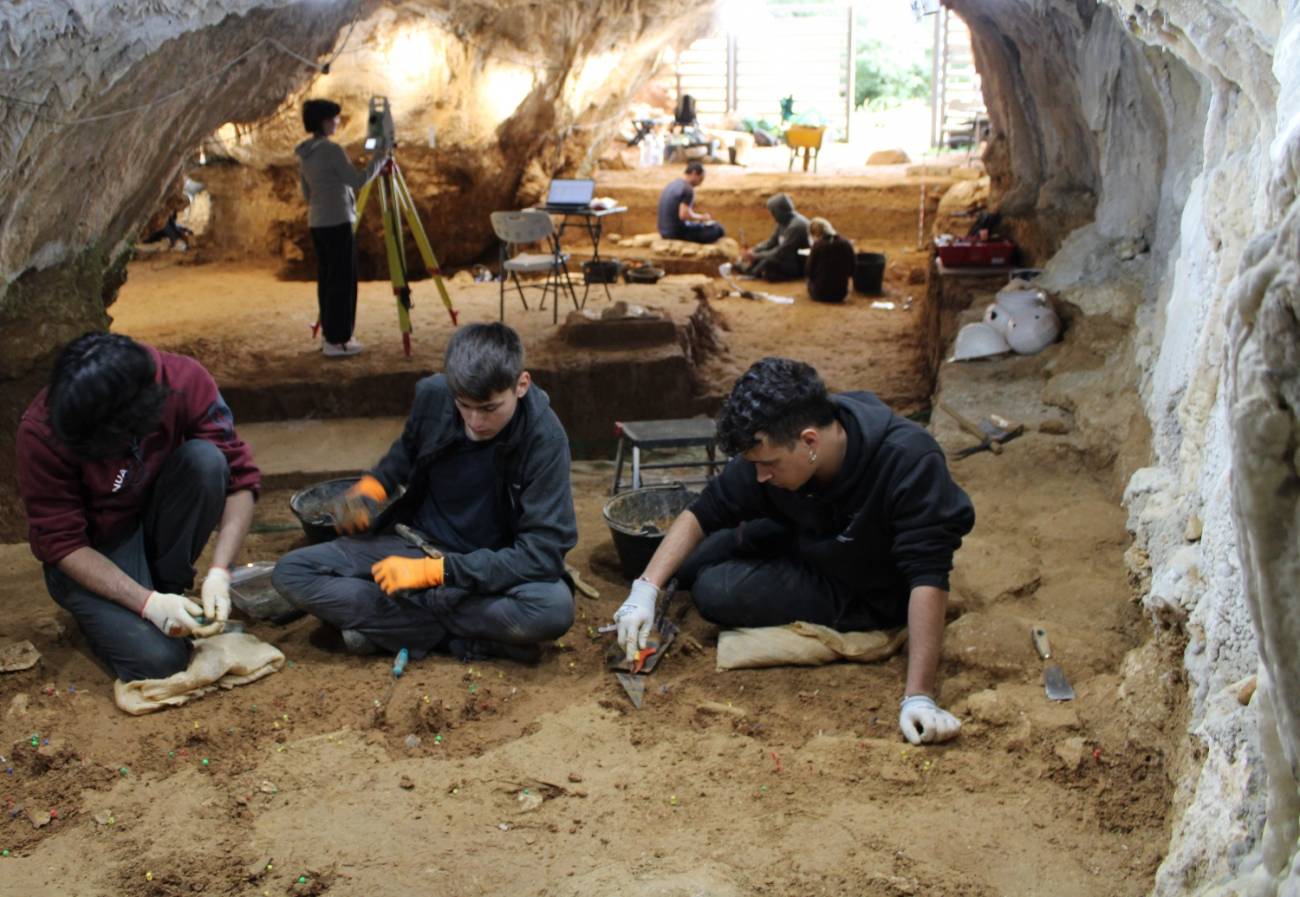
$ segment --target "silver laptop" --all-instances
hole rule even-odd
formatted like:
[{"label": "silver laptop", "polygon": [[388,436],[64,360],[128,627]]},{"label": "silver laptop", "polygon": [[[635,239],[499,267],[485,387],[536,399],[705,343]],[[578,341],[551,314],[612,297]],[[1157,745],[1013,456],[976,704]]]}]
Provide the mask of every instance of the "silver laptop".
[{"label": "silver laptop", "polygon": [[594,194],[594,179],[553,179],[550,183],[544,207],[549,209],[566,210],[579,210],[588,208]]}]

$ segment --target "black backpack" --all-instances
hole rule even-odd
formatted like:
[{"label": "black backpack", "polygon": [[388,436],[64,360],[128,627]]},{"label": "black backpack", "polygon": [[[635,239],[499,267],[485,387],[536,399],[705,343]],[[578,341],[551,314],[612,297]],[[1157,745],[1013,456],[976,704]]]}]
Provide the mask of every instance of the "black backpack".
[{"label": "black backpack", "polygon": [[697,120],[696,106],[696,102],[694,97],[688,94],[682,94],[679,98],[675,113],[675,124],[682,126],[690,126],[696,124]]}]

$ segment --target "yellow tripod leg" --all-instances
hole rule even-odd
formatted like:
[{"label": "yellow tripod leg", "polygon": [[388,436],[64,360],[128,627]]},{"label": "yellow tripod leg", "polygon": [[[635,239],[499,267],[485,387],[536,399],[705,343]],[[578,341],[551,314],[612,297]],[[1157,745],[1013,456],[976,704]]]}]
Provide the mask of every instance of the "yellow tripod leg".
[{"label": "yellow tripod leg", "polygon": [[[399,329],[402,335],[404,354],[410,355],[410,336],[412,329],[409,311],[410,306],[409,287],[407,282],[402,248],[399,244],[399,237],[395,189],[385,174],[380,181],[379,197],[386,251],[390,277],[396,298]],[[390,189],[393,193],[390,202]]]},{"label": "yellow tripod leg", "polygon": [[357,199],[356,206],[356,217],[353,223],[353,230],[354,234],[358,231],[361,219],[369,197],[372,186],[377,178],[366,182],[362,187]]},{"label": "yellow tripod leg", "polygon": [[441,274],[440,267],[417,213],[415,205],[400,171],[394,165],[393,189],[396,199],[404,214],[427,269],[435,282],[440,298],[448,312],[454,327],[458,324],[458,313],[453,304]]}]

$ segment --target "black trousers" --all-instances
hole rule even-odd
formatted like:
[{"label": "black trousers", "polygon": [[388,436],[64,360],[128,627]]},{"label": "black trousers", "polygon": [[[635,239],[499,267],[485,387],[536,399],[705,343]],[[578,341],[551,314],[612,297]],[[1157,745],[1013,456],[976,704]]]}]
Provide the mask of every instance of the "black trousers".
[{"label": "black trousers", "polygon": [[[224,456],[213,444],[202,440],[187,441],[166,460],[152,488],[150,501],[139,527],[115,544],[94,546],[133,580],[150,590],[178,594],[192,585],[195,575],[194,560],[198,558],[224,510],[230,471]],[[51,565],[44,566],[46,585],[54,600],[73,615],[93,651],[121,681],[164,678],[187,668],[191,651],[189,639],[169,637],[137,613],[85,589]]]},{"label": "black trousers", "polygon": [[773,282],[799,279],[804,276],[805,263],[803,257],[796,255],[784,255],[778,254],[758,262],[749,273]]},{"label": "black trousers", "polygon": [[320,320],[324,338],[329,343],[342,344],[351,339],[355,326],[357,299],[357,251],[351,223],[310,229],[317,258],[317,290]]},{"label": "black trousers", "polygon": [[824,625],[840,631],[862,631],[900,626],[906,624],[905,602],[889,607],[872,601],[849,582],[799,555],[797,536],[772,520],[762,519],[746,522],[740,528],[717,531],[706,538],[681,567],[677,576],[680,586],[690,590],[700,616],[724,628],[779,626],[801,621]]},{"label": "black trousers", "polygon": [[670,238],[680,240],[703,244],[710,244],[716,242],[726,234],[724,229],[718,222],[682,222],[674,231]]}]

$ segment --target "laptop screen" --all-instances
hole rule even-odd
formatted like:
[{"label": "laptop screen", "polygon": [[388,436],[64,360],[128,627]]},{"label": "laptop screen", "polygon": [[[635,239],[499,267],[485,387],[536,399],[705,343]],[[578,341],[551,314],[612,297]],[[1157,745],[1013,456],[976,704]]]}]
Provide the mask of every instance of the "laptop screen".
[{"label": "laptop screen", "polygon": [[584,206],[589,204],[594,194],[594,180],[588,179],[555,179],[550,182],[546,204],[553,206]]}]

